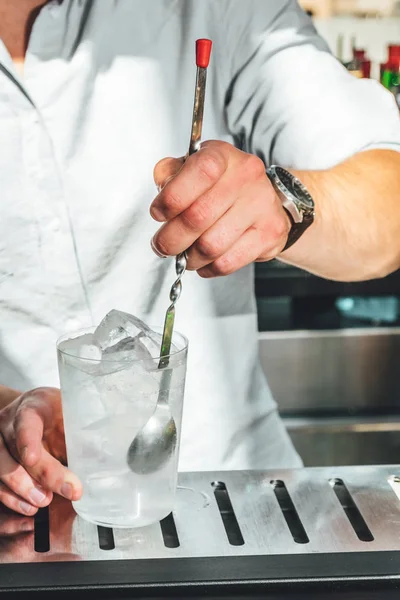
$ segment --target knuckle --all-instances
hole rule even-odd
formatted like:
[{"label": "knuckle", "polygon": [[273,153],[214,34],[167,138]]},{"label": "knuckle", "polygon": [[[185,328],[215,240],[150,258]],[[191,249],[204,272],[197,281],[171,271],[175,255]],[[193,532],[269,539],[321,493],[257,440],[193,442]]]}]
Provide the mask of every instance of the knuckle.
[{"label": "knuckle", "polygon": [[187,229],[195,231],[203,229],[207,224],[209,220],[209,212],[205,204],[198,202],[194,202],[182,215],[182,220],[183,224]]},{"label": "knuckle", "polygon": [[266,177],[266,172],[265,166],[262,160],[258,157],[254,155],[248,154],[244,164],[244,168],[249,177],[253,180],[259,179],[261,177]]},{"label": "knuckle", "polygon": [[205,234],[198,239],[196,243],[196,249],[199,253],[201,255],[207,258],[217,258],[222,252],[222,243],[216,238],[210,235]]},{"label": "knuckle", "polygon": [[8,474],[8,475],[3,477],[4,482],[6,483],[7,487],[17,493],[20,493],[23,486],[23,474],[17,470],[13,472]]},{"label": "knuckle", "polygon": [[183,208],[184,203],[182,198],[175,188],[178,187],[172,184],[162,192],[161,203],[162,207],[166,210],[168,214],[179,214]]},{"label": "knuckle", "polygon": [[255,238],[258,244],[262,250],[273,250],[277,246],[284,236],[285,230],[280,220],[275,220],[271,219],[271,222],[259,224],[253,228],[254,232]]},{"label": "knuckle", "polygon": [[34,479],[36,480],[45,488],[48,486],[49,482],[53,480],[54,478],[54,474],[53,470],[50,466],[45,464],[46,465],[39,465],[35,471]]},{"label": "knuckle", "polygon": [[270,237],[272,242],[274,246],[278,244],[287,238],[288,232],[288,228],[287,224],[283,218],[276,218],[270,228]]},{"label": "knuckle", "polygon": [[222,257],[213,262],[212,269],[213,273],[217,276],[226,276],[234,272],[234,267],[231,260],[227,257]]},{"label": "knuckle", "polygon": [[273,253],[272,252],[274,244],[272,242],[271,244],[271,239],[269,235],[265,232],[261,232],[260,235],[260,255],[268,255],[268,256]]},{"label": "knuckle", "polygon": [[201,174],[212,183],[217,181],[223,174],[226,168],[225,159],[221,152],[216,149],[205,148],[204,150],[199,152],[197,156],[197,167]]}]

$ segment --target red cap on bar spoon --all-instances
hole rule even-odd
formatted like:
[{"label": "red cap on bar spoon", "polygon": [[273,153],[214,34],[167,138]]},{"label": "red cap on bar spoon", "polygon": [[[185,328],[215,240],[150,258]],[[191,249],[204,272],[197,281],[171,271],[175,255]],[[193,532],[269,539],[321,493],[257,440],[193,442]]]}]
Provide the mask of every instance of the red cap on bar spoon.
[{"label": "red cap on bar spoon", "polygon": [[202,68],[207,68],[209,65],[212,45],[212,41],[208,39],[198,39],[196,42],[196,63],[197,67]]}]

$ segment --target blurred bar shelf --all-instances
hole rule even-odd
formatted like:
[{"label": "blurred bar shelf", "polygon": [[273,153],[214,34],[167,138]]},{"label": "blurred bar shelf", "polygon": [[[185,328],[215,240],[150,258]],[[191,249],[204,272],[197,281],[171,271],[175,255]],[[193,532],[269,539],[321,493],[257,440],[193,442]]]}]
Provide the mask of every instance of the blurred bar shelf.
[{"label": "blurred bar shelf", "polygon": [[400,295],[400,270],[387,277],[366,282],[352,283],[343,283],[326,280],[310,274],[297,268],[274,261],[270,263],[261,263],[256,265],[255,282],[256,297],[261,298],[275,298],[279,297],[304,298],[312,296],[319,296],[352,297],[356,296],[373,297]]}]

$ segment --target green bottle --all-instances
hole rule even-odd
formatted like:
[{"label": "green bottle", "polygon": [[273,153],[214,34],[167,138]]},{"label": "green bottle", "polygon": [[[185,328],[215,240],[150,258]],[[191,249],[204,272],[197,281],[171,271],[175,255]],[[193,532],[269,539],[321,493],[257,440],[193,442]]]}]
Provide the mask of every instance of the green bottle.
[{"label": "green bottle", "polygon": [[382,71],[381,82],[383,86],[393,93],[400,108],[400,65],[394,64],[386,64]]},{"label": "green bottle", "polygon": [[382,80],[382,85],[388,89],[391,90],[400,86],[400,72],[398,72],[391,70],[387,69],[383,71]]}]

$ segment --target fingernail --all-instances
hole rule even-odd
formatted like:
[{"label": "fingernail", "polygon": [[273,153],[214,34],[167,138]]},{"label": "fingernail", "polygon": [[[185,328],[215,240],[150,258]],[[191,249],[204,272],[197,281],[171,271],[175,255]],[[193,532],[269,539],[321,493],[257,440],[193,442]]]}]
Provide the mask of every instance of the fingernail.
[{"label": "fingernail", "polygon": [[45,499],[46,498],[46,494],[42,489],[42,488],[37,487],[31,489],[29,496],[31,500],[34,504],[38,504],[42,503]]},{"label": "fingernail", "polygon": [[154,238],[151,241],[151,247],[154,253],[160,258],[167,258],[166,256],[159,252],[155,245]]},{"label": "fingernail", "polygon": [[164,222],[167,220],[166,219],[163,213],[159,208],[155,206],[151,206],[150,211],[150,213],[153,219],[159,222]]},{"label": "fingernail", "polygon": [[[35,508],[35,507],[24,501],[21,501],[19,505],[21,510],[25,513],[32,513]],[[21,528],[21,529],[25,529],[24,525],[26,524],[24,523]]]},{"label": "fingernail", "polygon": [[73,494],[73,489],[71,484],[65,481],[61,487],[61,495],[70,500],[72,500]]}]

